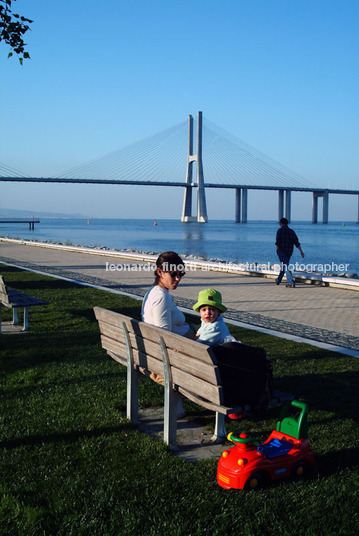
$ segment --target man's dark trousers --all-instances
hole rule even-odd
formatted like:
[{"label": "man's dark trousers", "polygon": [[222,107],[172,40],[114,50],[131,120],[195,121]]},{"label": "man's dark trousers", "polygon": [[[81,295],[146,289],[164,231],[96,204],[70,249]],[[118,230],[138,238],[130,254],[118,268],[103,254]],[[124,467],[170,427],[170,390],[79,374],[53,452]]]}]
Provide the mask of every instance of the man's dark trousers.
[{"label": "man's dark trousers", "polygon": [[295,284],[293,279],[292,274],[288,267],[289,266],[290,258],[281,251],[279,249],[277,252],[281,265],[280,272],[276,280],[276,284],[280,284],[284,275],[284,273],[286,273],[287,283],[291,285]]}]

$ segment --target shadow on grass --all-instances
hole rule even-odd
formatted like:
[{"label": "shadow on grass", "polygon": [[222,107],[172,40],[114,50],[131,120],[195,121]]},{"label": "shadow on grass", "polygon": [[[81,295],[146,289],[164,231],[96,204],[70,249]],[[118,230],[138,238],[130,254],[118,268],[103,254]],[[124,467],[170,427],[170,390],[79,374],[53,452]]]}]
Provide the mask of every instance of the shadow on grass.
[{"label": "shadow on grass", "polygon": [[355,468],[359,466],[359,447],[357,448],[345,448],[338,450],[332,450],[329,452],[316,457],[316,470],[320,476],[327,476],[338,473],[338,469],[350,469]]},{"label": "shadow on grass", "polygon": [[134,430],[134,425],[128,422],[129,423],[119,423],[118,425],[111,427],[100,428],[92,430],[79,430],[68,432],[56,432],[52,434],[44,435],[34,435],[26,436],[14,439],[10,439],[0,442],[0,448],[13,449],[25,446],[35,446],[62,442],[73,443],[85,438],[88,439],[104,436],[110,436]]},{"label": "shadow on grass", "polygon": [[20,291],[25,291],[29,292],[32,290],[67,290],[71,288],[77,289],[84,288],[79,285],[59,279],[44,275],[41,276],[41,279],[34,279],[34,273],[12,267],[5,266],[0,264],[0,272],[3,277],[8,288],[15,288]]},{"label": "shadow on grass", "polygon": [[109,380],[126,381],[127,374],[126,367],[119,365],[117,372],[111,372],[103,374],[89,375],[85,375],[80,377],[69,379],[58,379],[60,380],[44,383],[41,382],[37,383],[33,382],[31,385],[21,386],[11,389],[2,392],[2,399],[5,400],[17,399],[21,396],[33,395],[38,389],[45,395],[47,390],[51,391],[55,387],[68,387],[73,385],[90,384],[95,384],[96,382],[100,382],[104,380]]},{"label": "shadow on grass", "polygon": [[[285,358],[294,363],[297,362],[304,362],[313,361],[318,362],[335,360],[337,362],[352,359],[350,356],[337,352],[319,348],[314,346],[306,345],[306,350],[302,352],[298,352],[294,355],[292,354]],[[273,356],[274,360],[277,357]],[[282,359],[280,357],[276,359]]]},{"label": "shadow on grass", "polygon": [[101,347],[100,337],[97,331],[85,330],[71,335],[66,331],[50,334],[45,332],[41,334],[35,333],[2,336],[2,351],[1,368],[5,373],[9,373],[47,365],[51,363],[61,363],[67,364],[73,362],[79,365],[87,362],[98,363],[106,357],[106,352]]},{"label": "shadow on grass", "polygon": [[138,320],[142,320],[141,317],[141,308],[137,305],[133,305],[135,306],[124,306],[114,307],[112,310],[121,314],[132,317]]},{"label": "shadow on grass", "polygon": [[359,415],[357,411],[359,403],[359,372],[349,371],[343,372],[321,373],[313,374],[288,376],[288,377],[275,378],[274,383],[275,389],[286,392],[292,393],[297,399],[306,401],[309,405],[310,410],[319,410],[333,412],[338,416],[353,419],[359,421]]},{"label": "shadow on grass", "polygon": [[59,291],[63,290],[67,291],[71,289],[79,290],[82,289],[86,289],[83,286],[61,280],[52,278],[49,280],[41,280],[17,281],[17,280],[10,284],[6,278],[6,283],[8,287],[17,288],[15,289],[29,293],[33,290],[54,290]]},{"label": "shadow on grass", "polygon": [[[96,306],[106,309],[111,308],[111,311],[119,313],[136,319],[141,321],[141,311],[140,307],[135,305],[125,306],[120,306],[116,307],[111,304],[102,303],[101,300],[96,300]],[[97,323],[93,309],[94,308],[86,309],[77,309],[72,311],[73,316],[84,318],[88,320],[93,323]]]}]

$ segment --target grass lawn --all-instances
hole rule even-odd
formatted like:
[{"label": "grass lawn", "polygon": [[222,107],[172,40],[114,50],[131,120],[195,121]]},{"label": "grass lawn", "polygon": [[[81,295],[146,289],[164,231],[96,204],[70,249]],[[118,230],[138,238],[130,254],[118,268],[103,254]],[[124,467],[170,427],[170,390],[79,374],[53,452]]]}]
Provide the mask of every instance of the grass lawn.
[{"label": "grass lawn", "polygon": [[[309,404],[309,436],[316,459],[316,471],[303,481],[282,481],[255,492],[222,489],[216,482],[217,459],[191,463],[175,457],[161,441],[152,439],[136,430],[124,416],[126,400],[126,369],[108,357],[100,345],[98,328],[91,308],[96,305],[140,318],[140,301],[1,265],[0,271],[9,286],[47,301],[49,305],[30,309],[30,332],[0,336],[1,360],[1,482],[0,535],[63,535],[176,536],[237,534],[241,536],[268,535],[353,535],[359,532],[358,512],[359,454],[358,443],[359,359],[234,327],[231,333],[244,343],[264,347],[273,364],[276,389],[289,392]],[[279,408],[271,408],[261,422],[243,421],[240,427],[264,440],[276,424]],[[163,405],[163,388],[144,377],[139,384],[140,404],[146,407]],[[185,409],[190,418],[205,422],[214,427],[214,414],[185,401]],[[239,429],[232,421],[227,427],[227,431]],[[2,318],[12,313],[2,308]]]}]

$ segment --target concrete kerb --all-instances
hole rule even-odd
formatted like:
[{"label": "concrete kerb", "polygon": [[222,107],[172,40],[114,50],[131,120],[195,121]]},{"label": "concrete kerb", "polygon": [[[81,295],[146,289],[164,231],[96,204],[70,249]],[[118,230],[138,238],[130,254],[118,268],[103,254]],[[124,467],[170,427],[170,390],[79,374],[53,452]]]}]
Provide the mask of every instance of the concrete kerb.
[{"label": "concrete kerb", "polygon": [[[359,351],[331,344],[281,332],[267,328],[234,320],[234,319],[225,318],[226,323],[247,329],[260,332],[265,334],[299,343],[303,343],[312,346],[343,354],[352,357],[359,357]],[[130,297],[139,301],[143,301],[143,297],[138,295],[121,290],[108,288],[104,286],[88,283],[56,274],[52,274],[49,272],[45,272],[1,261],[5,265],[32,272],[77,284],[120,295]],[[201,316],[190,308],[178,306],[182,312],[197,316]]]}]

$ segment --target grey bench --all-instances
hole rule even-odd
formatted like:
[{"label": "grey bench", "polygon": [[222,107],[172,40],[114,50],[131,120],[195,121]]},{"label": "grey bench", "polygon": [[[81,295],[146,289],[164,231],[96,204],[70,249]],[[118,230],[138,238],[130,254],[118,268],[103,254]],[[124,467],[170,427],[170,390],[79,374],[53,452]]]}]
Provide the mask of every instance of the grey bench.
[{"label": "grey bench", "polygon": [[13,289],[8,289],[2,276],[0,276],[0,334],[1,332],[1,308],[2,306],[13,309],[13,319],[12,323],[17,326],[18,322],[18,317],[17,312],[18,308],[24,308],[24,318],[23,331],[27,331],[29,328],[29,310],[31,306],[44,305],[48,303],[39,299]]},{"label": "grey bench", "polygon": [[102,346],[112,358],[121,364],[127,366],[127,417],[134,423],[138,422],[138,378],[141,373],[149,377],[153,373],[164,377],[164,441],[171,446],[176,447],[177,425],[177,408],[178,400],[183,396],[205,408],[214,411],[216,415],[215,429],[212,441],[219,441],[224,440],[226,436],[224,421],[226,415],[239,411],[240,407],[229,407],[224,404],[224,395],[219,368],[215,357],[210,347],[118,313],[103,308],[95,307],[94,312],[99,324]]}]

